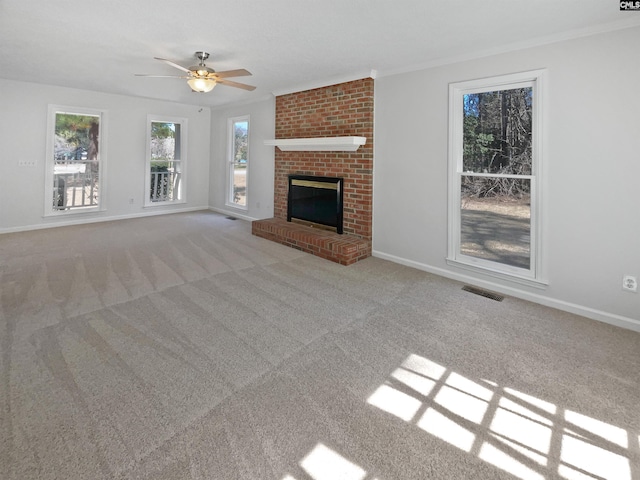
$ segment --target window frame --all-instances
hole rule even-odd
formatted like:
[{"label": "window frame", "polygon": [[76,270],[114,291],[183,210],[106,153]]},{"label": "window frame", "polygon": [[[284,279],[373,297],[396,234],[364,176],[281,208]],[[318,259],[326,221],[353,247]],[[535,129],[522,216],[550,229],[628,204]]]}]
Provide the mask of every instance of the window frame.
[{"label": "window frame", "polygon": [[[449,184],[448,205],[448,242],[446,263],[460,268],[525,285],[543,288],[547,285],[546,274],[544,224],[546,218],[544,205],[546,182],[543,165],[545,156],[544,148],[545,126],[545,101],[546,69],[535,70],[454,83],[449,83],[449,138],[448,161]],[[531,86],[532,90],[532,170],[530,175],[516,175],[517,178],[531,179],[530,226],[530,268],[526,269],[462,254],[461,249],[461,177],[470,173],[463,171],[463,99],[466,94],[504,90]],[[470,176],[498,178],[515,176],[496,174],[474,173]]]},{"label": "window frame", "polygon": [[[145,181],[144,185],[143,204],[145,208],[187,203],[186,194],[187,177],[188,127],[188,119],[184,117],[176,117],[163,115],[147,114],[146,135]],[[180,176],[178,197],[172,200],[158,201],[152,201],[150,197],[151,183],[151,139],[152,123],[167,123],[180,124],[180,159],[178,160],[180,164]]]},{"label": "window frame", "polygon": [[[249,189],[250,151],[251,125],[250,114],[239,116],[229,117],[227,123],[227,146],[226,184],[225,205],[229,207],[240,209],[245,211],[249,209]],[[245,176],[245,206],[234,202],[234,184],[235,186],[234,169],[235,161],[234,157],[235,153],[234,148],[234,131],[235,123],[247,122],[247,148]]]},{"label": "window frame", "polygon": [[[53,104],[48,104],[47,123],[45,170],[44,203],[44,217],[76,215],[106,211],[106,179],[107,169],[106,165],[107,153],[107,110],[92,108]],[[56,120],[57,114],[61,114],[95,116],[99,118],[98,151],[97,155],[98,161],[98,204],[94,206],[60,209],[53,209],[54,169],[55,164],[54,151]]]}]

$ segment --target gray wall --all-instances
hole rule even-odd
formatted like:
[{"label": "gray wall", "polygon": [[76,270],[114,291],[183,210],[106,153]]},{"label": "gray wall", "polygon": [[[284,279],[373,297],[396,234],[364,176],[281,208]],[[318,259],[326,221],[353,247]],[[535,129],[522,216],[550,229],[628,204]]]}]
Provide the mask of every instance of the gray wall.
[{"label": "gray wall", "polygon": [[[273,217],[274,183],[274,146],[264,146],[264,140],[275,138],[275,97],[270,97],[264,101],[213,110],[212,116],[211,155],[212,153],[209,199],[210,205],[213,210],[245,219],[260,219]],[[247,210],[226,206],[227,152],[227,128],[228,118],[250,115],[248,185]]]},{"label": "gray wall", "polygon": [[[374,194],[374,255],[560,308],[612,323],[640,330],[640,294],[625,292],[621,289],[623,273],[640,276],[640,119],[640,58],[634,50],[640,43],[640,28],[632,28],[420,71],[383,77],[376,80]],[[545,290],[495,279],[447,265],[447,169],[448,83],[540,68],[547,68],[546,156],[546,214],[543,220],[548,286]]]},{"label": "gray wall", "polygon": [[[208,208],[210,152],[210,130],[211,116],[209,108],[73,89],[4,80],[0,80],[0,136],[2,173],[0,177],[0,232],[107,219],[122,218],[180,210]],[[44,173],[47,135],[47,109],[49,104],[100,109],[107,110],[107,136],[100,141],[106,142],[106,183],[104,193],[106,211],[44,218]],[[147,114],[187,117],[188,121],[188,151],[186,203],[168,206],[143,208],[145,170]],[[20,158],[36,161],[35,167],[17,166]]]}]

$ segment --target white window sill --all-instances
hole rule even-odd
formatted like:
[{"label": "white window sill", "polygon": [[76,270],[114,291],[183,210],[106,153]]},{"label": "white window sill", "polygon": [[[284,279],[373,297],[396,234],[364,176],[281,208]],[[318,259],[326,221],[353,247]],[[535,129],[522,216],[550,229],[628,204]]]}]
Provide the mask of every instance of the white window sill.
[{"label": "white window sill", "polygon": [[102,212],[106,211],[106,208],[94,207],[87,207],[85,208],[72,208],[63,210],[49,211],[44,214],[42,218],[62,217],[66,216],[83,215]]},{"label": "white window sill", "polygon": [[152,202],[144,205],[143,208],[152,208],[164,206],[183,204],[187,204],[186,200],[178,200],[176,201]]}]

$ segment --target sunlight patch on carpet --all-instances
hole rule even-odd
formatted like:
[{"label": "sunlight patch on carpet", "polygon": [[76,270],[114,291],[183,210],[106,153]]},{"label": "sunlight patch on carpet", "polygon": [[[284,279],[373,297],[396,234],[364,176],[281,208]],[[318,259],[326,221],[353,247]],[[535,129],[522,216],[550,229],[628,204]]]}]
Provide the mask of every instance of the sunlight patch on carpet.
[{"label": "sunlight patch on carpet", "polygon": [[413,397],[402,392],[387,385],[382,385],[368,398],[368,403],[381,409],[405,421],[411,421],[421,406],[421,402]]},{"label": "sunlight patch on carpet", "polygon": [[568,480],[595,478],[611,480],[631,480],[629,433],[625,429],[571,410],[566,410],[553,403],[509,387],[502,387],[494,381],[483,379],[475,381],[419,355],[411,354],[367,400],[369,404],[419,428],[425,432],[522,480],[541,480],[558,475]]},{"label": "sunlight patch on carpet", "polygon": [[323,444],[319,443],[300,463],[301,467],[315,480],[362,480],[366,477],[367,473],[364,469],[357,465]]}]

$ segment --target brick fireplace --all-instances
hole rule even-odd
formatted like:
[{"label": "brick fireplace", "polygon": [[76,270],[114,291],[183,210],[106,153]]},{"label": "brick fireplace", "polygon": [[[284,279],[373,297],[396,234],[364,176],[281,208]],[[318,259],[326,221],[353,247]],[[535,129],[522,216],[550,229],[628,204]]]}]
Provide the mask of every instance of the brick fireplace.
[{"label": "brick fireplace", "polygon": [[[283,151],[275,148],[275,170],[274,219],[253,221],[252,231],[256,235],[291,246],[345,265],[351,264],[371,255],[372,220],[373,149],[374,96],[374,79],[368,78],[335,85],[276,97],[276,139],[358,136],[366,138],[366,144],[353,151]],[[344,234],[340,235],[336,233],[286,221],[287,217],[287,202],[288,178],[291,174],[343,178],[343,222]]]}]

